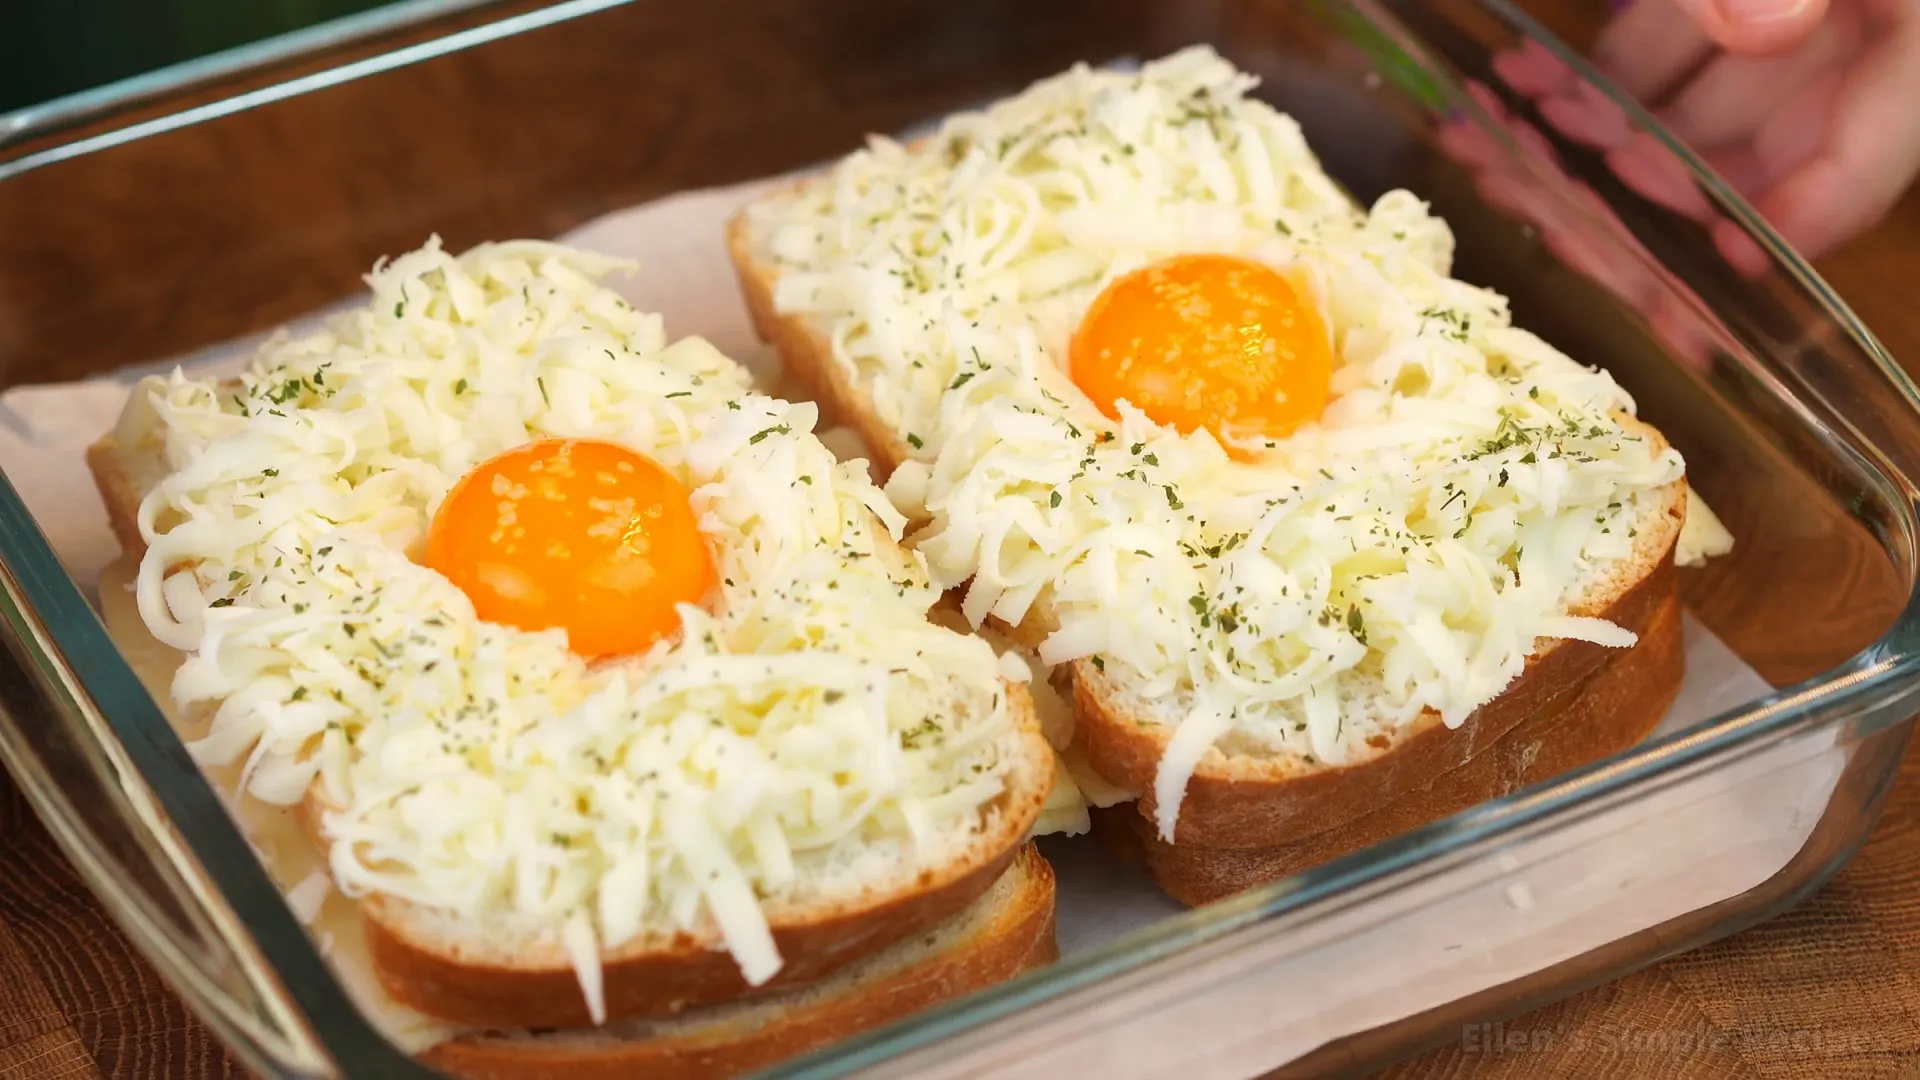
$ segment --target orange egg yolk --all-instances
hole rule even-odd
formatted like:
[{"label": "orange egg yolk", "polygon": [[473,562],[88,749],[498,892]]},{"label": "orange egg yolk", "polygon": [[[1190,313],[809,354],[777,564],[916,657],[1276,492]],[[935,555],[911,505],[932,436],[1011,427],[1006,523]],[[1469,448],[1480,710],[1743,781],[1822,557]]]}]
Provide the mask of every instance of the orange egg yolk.
[{"label": "orange egg yolk", "polygon": [[1312,305],[1285,275],[1261,263],[1221,254],[1181,255],[1117,278],[1097,296],[1070,341],[1070,377],[1105,414],[1118,419],[1117,401],[1125,399],[1156,423],[1188,434],[1202,426],[1224,440],[1282,436],[1322,412],[1328,399],[1333,359],[1323,322]]},{"label": "orange egg yolk", "polygon": [[436,513],[428,537],[424,562],[466,592],[481,619],[530,631],[564,628],[573,652],[590,659],[638,652],[680,627],[675,604],[702,602],[715,587],[716,571],[683,485],[653,460],[612,442],[584,439],[546,439],[514,448],[481,464],[456,483]]}]

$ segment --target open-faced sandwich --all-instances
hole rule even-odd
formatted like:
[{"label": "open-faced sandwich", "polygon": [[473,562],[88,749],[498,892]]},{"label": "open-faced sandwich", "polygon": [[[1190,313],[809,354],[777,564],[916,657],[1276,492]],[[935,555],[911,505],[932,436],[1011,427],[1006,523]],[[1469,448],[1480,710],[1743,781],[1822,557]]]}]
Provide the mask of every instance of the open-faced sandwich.
[{"label": "open-faced sandwich", "polygon": [[928,620],[940,592],[897,539],[903,523],[858,462],[839,464],[812,433],[816,408],[754,393],[744,370],[698,338],[676,341],[600,281],[618,262],[535,241],[484,245],[456,258],[433,243],[374,271],[369,301],[315,333],[269,341],[239,378],[149,377],[88,458],[128,558],[102,584],[115,639],[167,688],[179,724],[362,1007],[410,1051],[461,1076],[708,1076],[748,1070],[1010,976],[1053,957],[1053,876],[1027,842],[1055,767],[1026,695],[985,642]]},{"label": "open-faced sandwich", "polygon": [[[1359,207],[1321,168],[1294,121],[1249,94],[1255,81],[1202,47],[1126,72],[1074,68],[906,146],[880,137],[826,171],[748,206],[733,222],[729,244],[758,330],[823,403],[863,434],[939,585],[963,590],[968,619],[1005,628],[1072,681],[1079,766],[1104,788],[1138,796],[1103,817],[1175,898],[1198,903],[1273,878],[1635,743],[1659,721],[1681,681],[1681,621],[1673,568],[1689,500],[1682,461],[1615,382],[1512,324],[1504,297],[1450,276],[1454,236],[1406,190]],[[1724,544],[1703,512],[1692,526]]]}]

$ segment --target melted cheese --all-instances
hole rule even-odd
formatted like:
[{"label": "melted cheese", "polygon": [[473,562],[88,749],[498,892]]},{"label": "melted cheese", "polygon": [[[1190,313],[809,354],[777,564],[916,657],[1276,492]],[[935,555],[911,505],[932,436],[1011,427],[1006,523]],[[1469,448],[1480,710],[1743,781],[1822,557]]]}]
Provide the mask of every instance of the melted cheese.
[{"label": "melted cheese", "polygon": [[1727,554],[1732,550],[1734,539],[1731,533],[1701,497],[1689,486],[1687,494],[1687,504],[1682,530],[1675,547],[1674,561],[1681,566],[1700,566],[1709,559]]},{"label": "melted cheese", "polygon": [[[176,373],[141,384],[123,439],[158,441],[169,470],[139,507],[147,550],[136,579],[139,614],[158,641],[189,654],[171,683],[175,706],[212,715],[192,752],[209,767],[232,767],[247,798],[276,807],[310,799],[324,810],[328,877],[349,898],[381,893],[468,921],[478,939],[569,957],[595,1017],[602,1015],[599,957],[651,933],[693,932],[718,938],[754,984],[779,970],[769,910],[860,896],[877,878],[911,877],[962,850],[1002,786],[1011,722],[990,647],[926,620],[937,594],[920,564],[893,546],[902,522],[858,463],[839,464],[811,433],[816,410],[750,393],[745,372],[697,338],[668,344],[657,317],[637,312],[596,280],[623,264],[538,242],[485,245],[456,259],[433,243],[374,271],[371,302],[312,336],[269,342],[235,388]],[[479,621],[463,592],[413,559],[437,503],[461,475],[498,451],[542,435],[609,438],[647,453],[685,482],[725,583],[713,610],[682,607],[684,632],[634,659],[590,666],[567,649],[564,631],[530,633]]]},{"label": "melted cheese", "polygon": [[[1058,624],[1039,651],[1047,665],[1087,659],[1125,682],[1142,717],[1175,726],[1156,781],[1161,834],[1170,841],[1191,771],[1213,748],[1336,764],[1370,752],[1366,740],[1432,709],[1454,726],[1503,690],[1546,639],[1572,638],[1625,648],[1635,636],[1604,621],[1567,616],[1581,588],[1634,557],[1636,516],[1684,471],[1679,455],[1622,426],[1634,403],[1607,374],[1578,364],[1510,321],[1505,298],[1451,277],[1452,233],[1405,190],[1358,209],[1321,168],[1294,121],[1247,94],[1255,80],[1196,47],[1129,74],[1076,68],[982,111],[956,116],[918,148],[877,138],[818,182],[755,206],[752,221],[777,267],[776,307],[810,321],[913,455],[887,487],[906,514],[930,522],[915,540],[940,586],[967,584],[966,617],[1021,623],[1044,593]],[[1237,254],[1285,269],[1310,286],[1338,357],[1325,416],[1284,439],[1244,443],[1237,461],[1204,430],[1185,437],[1126,409],[1114,424],[1076,389],[1063,367],[1071,330],[1106,283],[1156,259],[1200,250]]]}]

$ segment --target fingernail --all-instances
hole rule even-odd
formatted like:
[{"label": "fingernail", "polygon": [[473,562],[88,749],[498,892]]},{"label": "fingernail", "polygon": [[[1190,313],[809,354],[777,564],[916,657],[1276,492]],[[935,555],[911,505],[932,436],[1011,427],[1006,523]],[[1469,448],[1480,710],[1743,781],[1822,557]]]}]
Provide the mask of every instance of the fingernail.
[{"label": "fingernail", "polygon": [[1723,17],[1731,23],[1742,24],[1763,24],[1796,19],[1804,15],[1813,4],[1815,0],[1714,0]]}]

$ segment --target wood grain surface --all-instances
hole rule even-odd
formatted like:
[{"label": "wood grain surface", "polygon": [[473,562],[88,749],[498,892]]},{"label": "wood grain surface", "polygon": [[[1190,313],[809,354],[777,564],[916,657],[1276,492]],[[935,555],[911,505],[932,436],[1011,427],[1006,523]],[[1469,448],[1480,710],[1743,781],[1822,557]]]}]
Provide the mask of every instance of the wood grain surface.
[{"label": "wood grain surface", "polygon": [[[1092,24],[1120,41],[1144,1],[1055,0],[1036,18],[1015,0],[935,5],[862,30],[859,40],[885,57],[888,41],[937,37],[944,49],[916,63],[849,63],[846,0],[755,4],[784,18],[746,19],[730,4],[654,4],[619,25],[632,41],[586,51],[565,30],[544,32],[547,49],[609,57],[662,40],[713,40],[714,54],[665,56],[615,112],[617,123],[655,135],[609,149],[605,124],[577,125],[542,104],[634,75],[581,64],[559,85],[527,52],[486,52],[112,152],[112,168],[51,168],[10,183],[0,198],[0,267],[34,267],[34,274],[0,272],[0,383],[64,378],[191,344],[256,330],[328,300],[376,255],[414,245],[424,223],[443,228],[453,247],[491,236],[557,232],[605,210],[681,187],[739,179],[839,149],[848,138],[966,103],[977,84],[956,75],[1017,19],[1019,43],[1005,59],[1007,84],[1080,58]],[[1860,854],[1818,895],[1768,923],[1493,1028],[1463,1029],[1461,1039],[1381,1074],[1397,1078],[1890,1077],[1920,1074],[1920,754],[1902,769],[1878,827]],[[242,1074],[118,931],[63,860],[10,781],[0,774],[0,1080],[52,1077],[179,1080]],[[1821,264],[1828,279],[1905,363],[1920,363],[1920,195],[1910,195],[1874,233]],[[459,159],[396,156],[380,131],[395,108],[441,108],[465,94],[553,119],[537,134],[468,109],[429,118],[434,125],[471,126]],[[1577,40],[1606,8],[1596,0],[1544,0],[1529,5]],[[748,113],[792,120],[778,136],[739,146],[748,131],[723,119]],[[191,212],[178,226],[127,227],[156,209],[158,187]],[[101,284],[102,269],[134,262],[152,270],[135,290]],[[446,169],[482,176],[449,203]],[[570,154],[622,179],[595,184]],[[270,191],[247,182],[267,168],[280,180]],[[391,195],[410,184],[426,194],[410,204]],[[354,185],[301,179],[359,175]],[[126,236],[140,237],[140,250],[116,250]],[[262,272],[266,260],[304,272]]]}]

